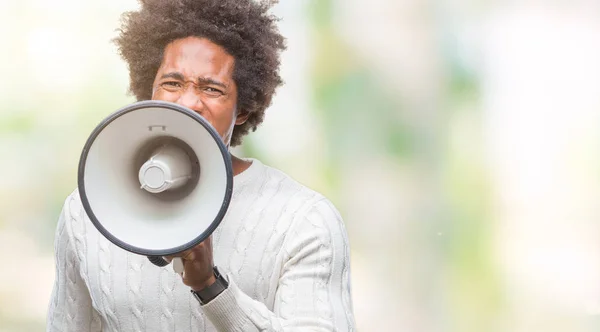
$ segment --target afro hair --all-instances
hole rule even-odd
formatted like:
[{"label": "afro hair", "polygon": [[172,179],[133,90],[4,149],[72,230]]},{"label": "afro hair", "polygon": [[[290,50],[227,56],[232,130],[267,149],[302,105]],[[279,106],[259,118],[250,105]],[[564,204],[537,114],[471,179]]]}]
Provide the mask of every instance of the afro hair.
[{"label": "afro hair", "polygon": [[128,65],[130,76],[130,92],[139,100],[151,100],[153,81],[163,59],[163,53],[167,45],[175,40],[192,36],[208,39],[224,48],[235,60],[235,64],[233,78],[238,88],[238,109],[249,114],[247,121],[243,124],[235,126],[231,141],[231,147],[241,144],[243,138],[250,130],[254,131],[263,121],[266,108],[270,105],[276,89],[283,82],[279,75],[280,53],[286,48],[284,39],[276,26],[277,18],[267,12],[276,1],[230,0],[140,0],[141,6],[140,11],[124,12],[118,37],[114,40],[122,57]]}]

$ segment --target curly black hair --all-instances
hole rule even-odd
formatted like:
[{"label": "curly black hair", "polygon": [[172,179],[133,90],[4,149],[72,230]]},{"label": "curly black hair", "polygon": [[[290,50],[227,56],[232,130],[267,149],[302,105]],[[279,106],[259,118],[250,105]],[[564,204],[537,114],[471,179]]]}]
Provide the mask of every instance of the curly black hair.
[{"label": "curly black hair", "polygon": [[123,13],[119,36],[114,41],[117,45],[121,56],[127,63],[130,74],[130,92],[139,100],[151,99],[153,81],[163,59],[163,52],[167,45],[175,40],[192,36],[208,39],[224,48],[235,60],[233,78],[238,88],[238,109],[249,114],[248,120],[244,124],[235,126],[231,141],[231,147],[241,144],[243,138],[250,130],[254,131],[263,120],[265,111],[270,104],[276,88],[283,83],[279,75],[280,53],[286,48],[285,40],[279,32],[276,23],[278,19],[267,12],[276,1],[234,0],[140,0],[141,7],[139,11]]}]

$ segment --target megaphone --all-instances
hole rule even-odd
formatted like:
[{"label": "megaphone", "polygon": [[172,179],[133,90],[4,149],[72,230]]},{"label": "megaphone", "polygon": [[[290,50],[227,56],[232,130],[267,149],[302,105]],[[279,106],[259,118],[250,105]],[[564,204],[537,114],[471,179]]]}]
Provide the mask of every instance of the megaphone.
[{"label": "megaphone", "polygon": [[204,118],[184,106],[164,101],[141,101],[129,105],[108,116],[92,131],[82,151],[78,168],[78,187],[83,207],[92,223],[104,237],[116,245],[130,252],[147,256],[154,265],[164,266],[169,263],[162,257],[180,253],[195,246],[207,238],[217,227],[225,215],[232,195],[233,173],[229,153],[217,132]]}]

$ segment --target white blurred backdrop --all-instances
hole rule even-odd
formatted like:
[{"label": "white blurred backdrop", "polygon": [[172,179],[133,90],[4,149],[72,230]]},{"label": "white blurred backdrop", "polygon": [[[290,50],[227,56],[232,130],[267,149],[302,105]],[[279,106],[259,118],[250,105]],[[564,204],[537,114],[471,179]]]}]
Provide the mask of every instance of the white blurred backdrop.
[{"label": "white blurred backdrop", "polygon": [[[600,327],[600,114],[600,2],[590,1],[356,0],[281,1],[274,9],[289,46],[282,59],[282,76],[287,84],[280,88],[262,126],[237,149],[239,154],[258,158],[328,196],[341,211],[349,232],[352,251],[353,301],[358,331],[597,331]],[[135,100],[127,94],[128,72],[110,40],[116,36],[121,12],[138,8],[134,0],[81,1],[77,0],[0,0],[0,287],[0,331],[42,331],[54,276],[53,253],[54,230],[63,200],[76,186],[76,169],[81,149],[89,133],[104,116]]]}]

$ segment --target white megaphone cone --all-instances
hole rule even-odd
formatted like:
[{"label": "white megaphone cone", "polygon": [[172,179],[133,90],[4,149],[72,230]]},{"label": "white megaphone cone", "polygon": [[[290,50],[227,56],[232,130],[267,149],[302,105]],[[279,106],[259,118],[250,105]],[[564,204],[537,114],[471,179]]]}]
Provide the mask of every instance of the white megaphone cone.
[{"label": "white megaphone cone", "polygon": [[[232,195],[233,175],[230,157],[226,147],[213,127],[202,117],[183,106],[163,101],[142,101],[127,106],[110,115],[97,126],[87,140],[80,159],[78,173],[78,187],[84,209],[91,221],[101,234],[116,245],[131,252],[146,256],[156,265],[163,266],[169,263],[161,257],[176,254],[191,248],[203,241],[214,231],[226,213]],[[174,261],[174,268],[181,269],[183,264]]]}]

